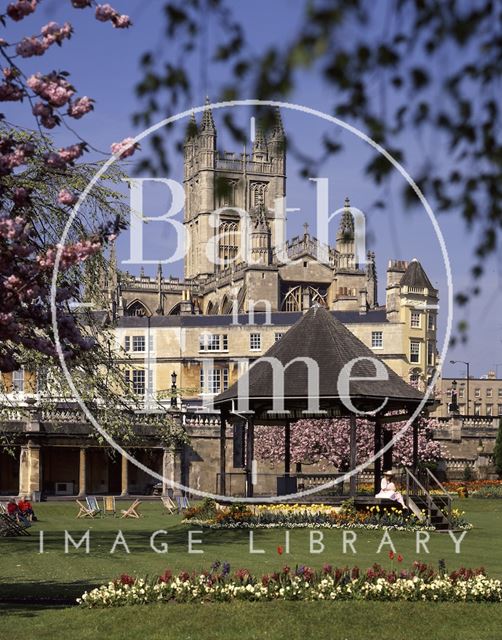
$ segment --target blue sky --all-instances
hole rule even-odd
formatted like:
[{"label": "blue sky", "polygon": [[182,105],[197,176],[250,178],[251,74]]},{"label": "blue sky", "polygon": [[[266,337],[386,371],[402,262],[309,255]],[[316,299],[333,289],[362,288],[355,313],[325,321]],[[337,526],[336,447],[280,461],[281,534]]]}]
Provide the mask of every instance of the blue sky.
[{"label": "blue sky", "polygon": [[[35,14],[17,24],[8,23],[7,40],[12,43],[24,35],[35,34],[50,19],[61,23],[68,19],[73,25],[76,33],[62,48],[54,47],[42,57],[22,61],[27,72],[67,68],[80,95],[88,95],[96,100],[95,111],[74,124],[80,135],[94,146],[107,153],[111,143],[140,132],[131,125],[131,114],[140,107],[132,89],[140,77],[139,57],[147,49],[162,55],[164,59],[178,54],[162,34],[161,0],[116,0],[110,4],[133,19],[134,27],[128,30],[114,30],[110,23],[98,23],[93,16],[93,11],[71,9],[70,0],[44,0]],[[404,179],[396,173],[383,193],[365,176],[364,167],[370,155],[367,145],[349,133],[340,130],[336,133],[344,144],[344,152],[331,159],[317,177],[328,177],[330,185],[330,206],[334,209],[342,206],[345,196],[349,196],[352,204],[365,212],[369,231],[368,246],[375,250],[379,275],[379,302],[385,302],[385,270],[389,258],[409,259],[418,258],[441,293],[441,316],[443,330],[446,316],[445,270],[434,231],[423,209],[404,210],[399,194]],[[483,294],[466,314],[471,326],[469,344],[451,349],[447,359],[470,360],[473,375],[482,375],[499,363],[498,372],[502,375],[502,318],[498,317],[501,294],[501,279],[496,260],[491,258],[483,282]],[[234,0],[231,5],[246,28],[246,36],[254,51],[260,51],[279,38],[288,39],[298,30],[304,2],[279,0],[273,2]],[[439,217],[438,221],[445,238],[454,276],[454,291],[460,291],[469,286],[472,249],[476,239],[466,231],[459,215],[451,213]],[[290,237],[302,232],[302,225],[306,220],[314,233],[315,188],[312,182],[298,176],[298,166],[291,156],[288,160],[288,205],[301,209],[288,217],[288,233]],[[315,155],[323,134],[333,134],[335,126],[303,114],[282,110],[286,131],[294,134],[297,145]],[[305,72],[289,101],[322,111],[333,103],[332,89],[328,91],[313,72]],[[198,91],[194,104],[179,105],[181,110],[201,105],[206,94],[215,95],[222,77],[220,68],[205,62],[202,68],[200,50],[190,60],[191,77]],[[412,176],[421,167],[424,152],[449,162],[447,155],[441,148],[441,139],[435,136],[426,140],[410,137],[399,141],[406,147],[406,168]],[[147,234],[146,256],[152,259],[165,257],[172,239],[167,226],[156,223]],[[162,214],[166,209],[166,196],[160,187],[147,192],[146,212],[152,215]],[[34,126],[27,106],[5,109],[8,118],[27,126]],[[58,146],[75,141],[69,132],[62,128],[53,130]],[[464,376],[463,365],[453,366],[446,363],[444,375]],[[218,25],[208,23],[209,44],[221,37]],[[237,116],[244,125],[252,113],[249,109],[239,108]],[[182,264],[164,267],[164,273],[182,274]],[[180,179],[182,166],[180,157],[169,177]],[[371,204],[379,197],[385,199],[386,207],[383,211],[372,208]],[[119,258],[127,258],[127,237],[119,244]],[[455,308],[455,321],[465,316],[465,312]],[[220,135],[221,147],[229,145],[228,136]],[[173,140],[181,132],[179,127],[173,131]],[[223,114],[214,114],[217,126]],[[233,143],[229,150],[238,150]]]}]

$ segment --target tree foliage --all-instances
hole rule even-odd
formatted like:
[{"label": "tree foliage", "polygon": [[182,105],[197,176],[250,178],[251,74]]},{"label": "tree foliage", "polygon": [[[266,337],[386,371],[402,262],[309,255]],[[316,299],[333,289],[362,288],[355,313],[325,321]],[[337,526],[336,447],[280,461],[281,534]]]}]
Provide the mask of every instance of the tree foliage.
[{"label": "tree foliage", "polygon": [[[350,420],[341,418],[329,420],[300,420],[291,425],[291,461],[295,463],[319,464],[323,466],[331,465],[341,470],[348,470],[350,459]],[[280,464],[284,461],[284,429],[273,426],[256,426],[255,454],[260,459]],[[440,460],[443,456],[440,444],[432,440],[431,431],[434,424],[433,420],[419,419],[418,460],[425,463]],[[357,419],[357,464],[361,464],[372,456],[374,451],[374,423],[363,419]],[[412,430],[408,428],[393,446],[393,460],[396,465],[409,466],[413,465],[412,454]],[[395,434],[405,426],[406,422],[398,422],[386,427]]]},{"label": "tree foliage", "polygon": [[[277,38],[265,50],[253,50],[252,36],[233,14],[233,4],[227,0],[171,0],[164,4],[166,38],[176,43],[165,48],[165,57],[149,50],[142,55],[143,78],[135,89],[142,103],[133,121],[146,127],[193,100],[197,83],[191,68],[194,49],[201,52],[203,75],[210,63],[216,68],[211,78],[212,101],[248,98],[285,99],[300,89],[307,74],[319,77],[325,89],[325,109],[360,128],[406,165],[421,152],[422,160],[414,170],[414,179],[438,212],[458,216],[477,239],[471,269],[473,286],[457,294],[457,304],[464,305],[478,293],[487,258],[499,247],[502,221],[501,200],[501,168],[502,160],[499,93],[502,64],[502,4],[493,0],[443,0],[392,0],[382,3],[359,0],[305,0],[303,18],[298,32],[288,40],[279,28]],[[326,157],[343,149],[335,137],[325,137],[323,150],[316,159],[305,156],[291,138],[287,148],[302,161],[304,175],[312,175]],[[152,156],[140,168],[161,173],[169,168],[168,149],[161,134],[152,139]],[[388,181],[392,167],[386,159],[376,154],[367,162],[366,173],[377,185]],[[402,194],[406,208],[419,202],[407,187]],[[230,113],[224,118],[230,132],[239,135]],[[212,24],[218,36],[208,41],[207,24]],[[466,325],[462,321],[457,328],[464,339]],[[374,204],[384,208],[381,198]]]}]

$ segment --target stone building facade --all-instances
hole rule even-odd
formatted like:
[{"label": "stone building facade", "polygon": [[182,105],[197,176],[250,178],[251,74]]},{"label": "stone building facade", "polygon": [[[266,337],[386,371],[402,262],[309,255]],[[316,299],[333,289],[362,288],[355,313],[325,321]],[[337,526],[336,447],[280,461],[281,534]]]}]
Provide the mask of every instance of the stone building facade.
[{"label": "stone building facade", "polygon": [[[211,491],[216,487],[217,429],[211,422],[211,398],[231,385],[252,361],[261,356],[315,303],[327,308],[406,381],[423,388],[438,366],[436,341],[438,294],[419,261],[389,260],[387,269],[384,304],[379,304],[375,255],[370,251],[364,265],[357,262],[355,219],[348,198],[344,203],[334,246],[323,245],[305,229],[304,235],[281,242],[281,204],[286,194],[286,138],[279,113],[270,132],[257,131],[250,154],[218,152],[216,127],[210,109],[206,109],[200,123],[191,122],[184,145],[185,228],[189,242],[182,280],[164,276],[160,267],[155,278],[119,271],[112,251],[110,269],[100,277],[104,320],[114,333],[116,357],[133,394],[143,400],[147,409],[151,400],[162,406],[170,389],[174,372],[181,397],[177,406],[193,440],[190,446],[175,454],[163,449],[153,433],[145,435],[140,454],[156,472],[180,481],[188,478],[198,488]],[[43,490],[47,495],[95,493],[144,493],[154,481],[124,459],[106,455],[106,449],[90,443],[90,427],[76,415],[66,424],[60,415],[46,413],[29,420],[10,419],[0,427],[16,434],[14,458],[0,451],[0,494],[25,493]],[[10,403],[27,407],[26,399],[32,401],[39,412],[44,413],[36,375],[26,369],[2,376],[3,392]]]},{"label": "stone building facade", "polygon": [[486,418],[502,417],[502,379],[497,377],[495,371],[489,371],[485,376],[477,378],[444,378],[440,380],[437,396],[439,403],[434,414],[439,417],[449,417],[452,399],[452,392],[456,395],[459,413],[465,416],[488,417]]}]

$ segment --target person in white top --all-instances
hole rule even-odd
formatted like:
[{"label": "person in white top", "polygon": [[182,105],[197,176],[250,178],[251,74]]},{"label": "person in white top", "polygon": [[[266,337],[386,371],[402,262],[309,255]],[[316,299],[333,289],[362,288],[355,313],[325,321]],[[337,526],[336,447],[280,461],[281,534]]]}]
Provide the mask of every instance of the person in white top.
[{"label": "person in white top", "polygon": [[383,498],[398,501],[404,509],[408,509],[404,502],[402,494],[396,490],[396,487],[393,481],[393,474],[390,470],[384,472],[384,476],[381,483],[381,488],[380,492],[376,494],[375,498]]}]

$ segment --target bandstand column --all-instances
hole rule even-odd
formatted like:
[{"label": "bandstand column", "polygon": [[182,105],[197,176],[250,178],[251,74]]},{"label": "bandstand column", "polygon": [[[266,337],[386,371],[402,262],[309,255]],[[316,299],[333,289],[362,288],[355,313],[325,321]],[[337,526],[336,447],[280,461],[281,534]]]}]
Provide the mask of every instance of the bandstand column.
[{"label": "bandstand column", "polygon": [[290,475],[291,467],[291,427],[289,419],[285,424],[285,431],[284,436],[285,450],[284,467],[285,475],[288,476]]},{"label": "bandstand column", "polygon": [[[382,465],[382,458],[380,455],[374,462],[374,492],[375,496],[381,489]],[[375,420],[374,429],[374,454],[377,455],[380,451],[382,444],[382,428],[380,418],[377,416]]]},{"label": "bandstand column", "polygon": [[418,467],[418,420],[414,420],[412,424],[412,430],[413,428],[412,437],[412,450],[413,472],[415,472]]},{"label": "bandstand column", "polygon": [[[356,415],[352,414],[350,417],[350,471],[352,471],[356,468],[357,452],[357,428]],[[355,497],[357,488],[357,478],[355,474],[350,477],[350,497]]]},{"label": "bandstand column", "polygon": [[226,495],[226,419],[222,414],[220,417],[220,463],[219,486],[219,491],[220,495]]},{"label": "bandstand column", "polygon": [[247,421],[246,452],[246,497],[253,497],[253,470],[254,448],[254,420],[250,417]]}]

